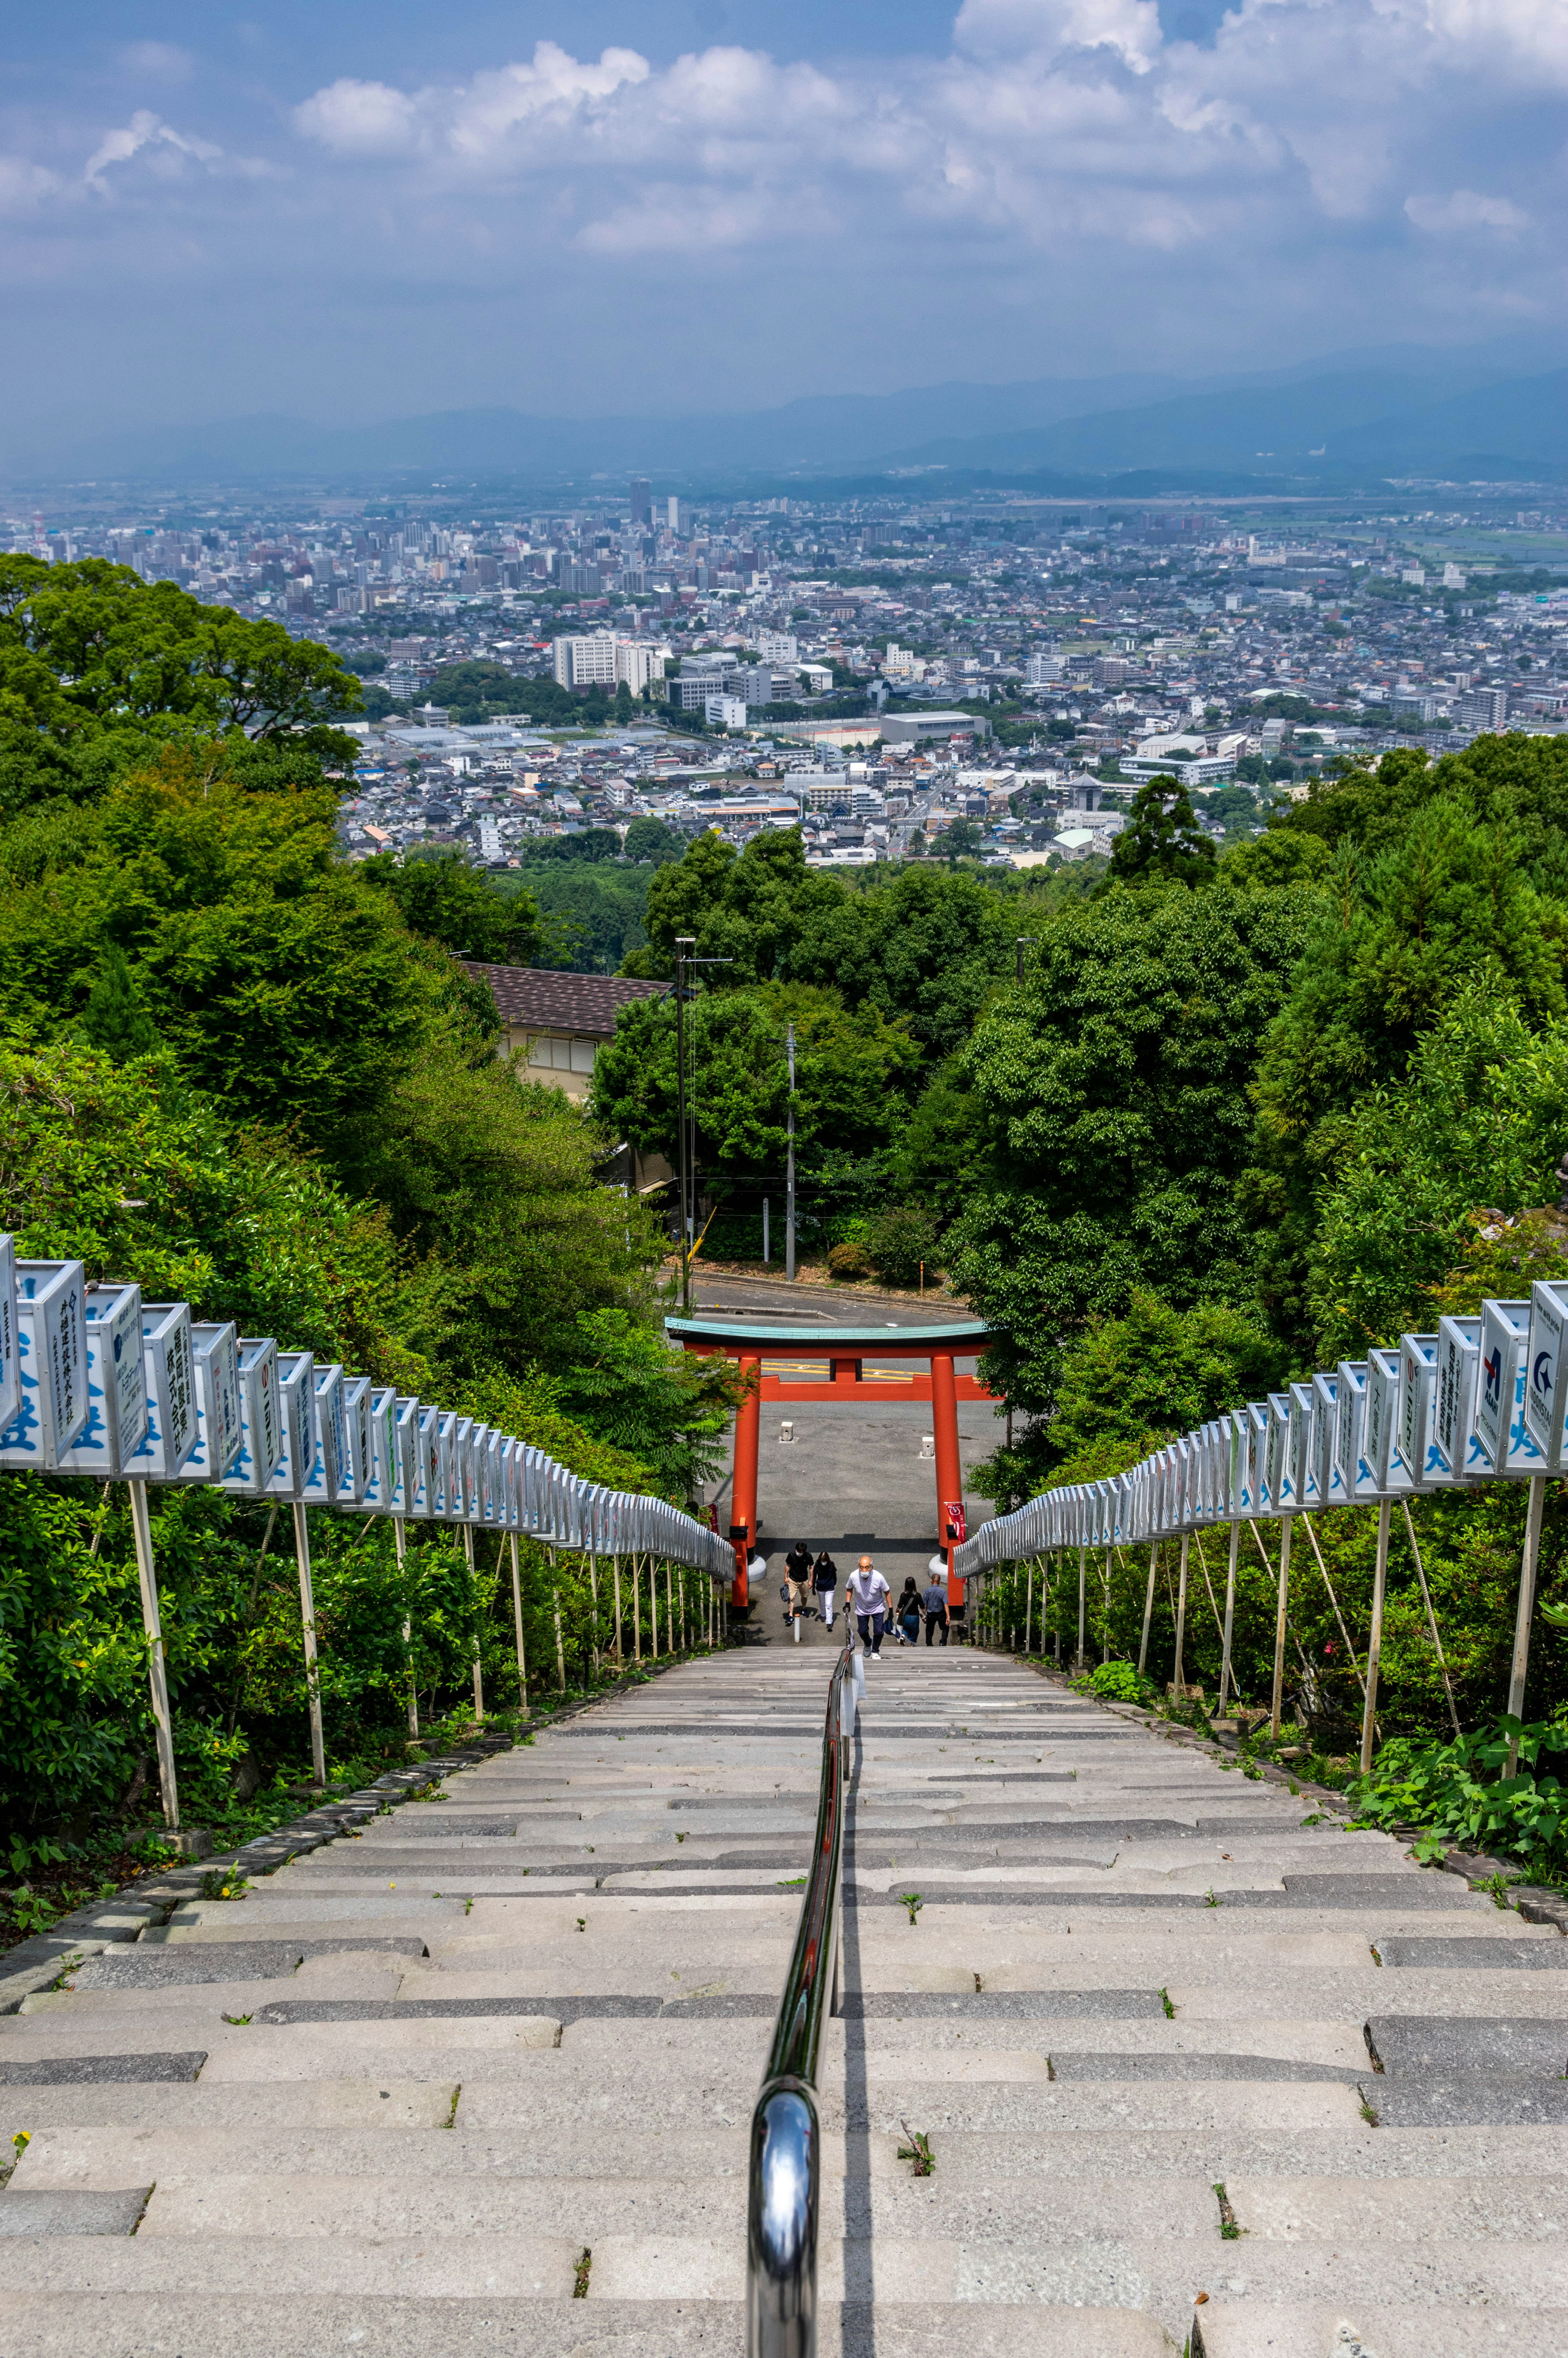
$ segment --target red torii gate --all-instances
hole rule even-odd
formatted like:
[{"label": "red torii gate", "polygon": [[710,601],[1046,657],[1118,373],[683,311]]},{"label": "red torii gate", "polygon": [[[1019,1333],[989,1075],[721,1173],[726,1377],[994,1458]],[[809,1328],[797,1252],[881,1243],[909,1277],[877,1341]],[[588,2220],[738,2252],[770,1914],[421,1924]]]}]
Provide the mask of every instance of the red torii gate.
[{"label": "red torii gate", "polygon": [[[983,1321],[960,1321],[939,1325],[781,1328],[750,1319],[698,1320],[666,1318],[665,1334],[689,1353],[733,1357],[752,1379],[737,1412],[730,1534],[737,1554],[733,1602],[742,1607],[749,1603],[748,1558],[756,1535],[761,1402],[847,1402],[890,1396],[881,1384],[863,1378],[864,1359],[926,1359],[930,1374],[899,1386],[896,1398],[929,1401],[933,1410],[938,1544],[947,1560],[949,1607],[963,1607],[966,1587],[952,1573],[952,1549],[963,1536],[962,1482],[957,1413],[957,1400],[995,1401],[976,1378],[956,1374],[955,1359],[977,1356],[994,1339],[995,1332]],[[831,1379],[826,1382],[762,1375],[762,1358],[827,1358]]]}]

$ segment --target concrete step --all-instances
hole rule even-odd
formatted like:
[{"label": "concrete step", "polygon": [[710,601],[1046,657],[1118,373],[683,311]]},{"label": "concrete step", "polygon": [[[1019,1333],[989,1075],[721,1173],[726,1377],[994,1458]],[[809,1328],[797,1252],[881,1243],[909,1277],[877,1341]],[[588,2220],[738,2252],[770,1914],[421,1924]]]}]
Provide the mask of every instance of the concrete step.
[{"label": "concrete step", "polygon": [[[86,2346],[99,2358],[145,2358],[149,2350],[200,2352],[206,2358],[307,2358],[372,2347],[377,2358],[451,2358],[458,2329],[463,2358],[516,2358],[522,2335],[530,2358],[579,2358],[590,2320],[577,2300],[514,2302],[480,2295],[463,2300],[460,2326],[449,2299],[387,2296],[373,2301],[346,2295],[204,2296],[177,2286],[116,2287],[113,2302],[93,2292],[0,2289],[0,2326],[9,2358],[79,2358]],[[961,2320],[966,2358],[1040,2358],[1041,2350],[1071,2352],[1073,2358],[1175,2358],[1180,2348],[1151,2317],[1124,2309],[989,2308],[970,2303]],[[741,2358],[746,2338],[739,2302],[618,2301],[600,2298],[592,2307],[590,2345],[595,2358]],[[867,2304],[824,2308],[819,2316],[818,2347],[850,2358],[951,2358],[955,2318],[947,2306],[914,2302],[872,2314]],[[1538,2358],[1520,2343],[1518,2358]]]},{"label": "concrete step", "polygon": [[1505,2358],[1562,2358],[1568,2346],[1568,2308],[1486,2312],[1483,2342],[1476,2338],[1483,2322],[1470,2306],[1441,2304],[1402,2308],[1374,2299],[1296,2303],[1287,2306],[1216,2298],[1194,2312],[1193,2358],[1357,2358],[1357,2353],[1376,2353],[1376,2358],[1475,2358],[1478,2347]]}]

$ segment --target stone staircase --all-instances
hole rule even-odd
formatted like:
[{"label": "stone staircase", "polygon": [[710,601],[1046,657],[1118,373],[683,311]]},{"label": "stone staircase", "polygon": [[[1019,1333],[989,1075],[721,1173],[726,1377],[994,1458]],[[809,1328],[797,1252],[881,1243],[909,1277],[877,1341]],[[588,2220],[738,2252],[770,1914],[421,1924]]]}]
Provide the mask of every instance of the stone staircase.
[{"label": "stone staircase", "polygon": [[[861,2358],[1142,2358],[1190,2349],[1194,2358],[1564,2358],[1568,2351],[1568,1942],[1369,1834],[1129,1722],[1017,1663],[959,1648],[892,1652],[868,1667],[847,1859],[843,2017],[830,2028],[821,2090],[827,2144],[820,2350]],[[827,1650],[777,1645],[690,1663],[446,1779],[433,1798],[362,1801],[346,1830],[228,1899],[182,1899],[165,1922],[133,1903],[62,1989],[33,1993],[0,2022],[0,2158],[27,2138],[0,2202],[0,2345],[10,2358],[285,2358],[356,2350],[402,2358],[740,2358],[748,2128],[796,1917],[816,1801]],[[929,2176],[903,2158],[918,2136],[935,2158]]]}]

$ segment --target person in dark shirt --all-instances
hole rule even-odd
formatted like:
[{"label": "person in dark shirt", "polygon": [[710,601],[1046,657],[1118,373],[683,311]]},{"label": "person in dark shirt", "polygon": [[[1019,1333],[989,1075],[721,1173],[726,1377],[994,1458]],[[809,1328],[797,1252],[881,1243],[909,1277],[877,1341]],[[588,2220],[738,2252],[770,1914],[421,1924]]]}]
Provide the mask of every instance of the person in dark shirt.
[{"label": "person in dark shirt", "polygon": [[798,1539],[784,1562],[786,1580],[785,1600],[785,1626],[792,1625],[797,1615],[804,1617],[809,1609],[806,1604],[806,1585],[811,1573],[812,1558],[804,1542]]},{"label": "person in dark shirt", "polygon": [[913,1646],[918,1641],[923,1603],[913,1576],[907,1576],[895,1608],[897,1629],[901,1643]]},{"label": "person in dark shirt", "polygon": [[925,1617],[925,1645],[932,1646],[935,1630],[940,1628],[942,1647],[948,1643],[948,1626],[946,1582],[934,1573],[923,1595]]},{"label": "person in dark shirt", "polygon": [[837,1564],[825,1548],[819,1552],[811,1574],[811,1584],[817,1601],[817,1608],[827,1628],[831,1629],[834,1617],[838,1574]]}]

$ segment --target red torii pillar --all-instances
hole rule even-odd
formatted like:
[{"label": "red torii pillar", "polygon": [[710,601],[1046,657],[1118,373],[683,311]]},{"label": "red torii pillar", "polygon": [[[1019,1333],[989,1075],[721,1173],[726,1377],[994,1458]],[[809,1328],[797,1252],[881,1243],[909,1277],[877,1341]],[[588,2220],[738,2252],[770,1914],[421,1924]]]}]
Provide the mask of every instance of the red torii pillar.
[{"label": "red torii pillar", "polygon": [[736,1562],[731,1604],[739,1610],[750,1605],[748,1563],[756,1531],[760,1438],[761,1359],[759,1355],[741,1356],[738,1366],[747,1389],[737,1409],[733,1458],[730,1530]]},{"label": "red torii pillar", "polygon": [[961,1524],[963,1492],[958,1433],[954,1354],[933,1352],[930,1358],[936,1489],[938,1544],[947,1561],[947,1591],[949,1612],[966,1604],[966,1585],[952,1571],[954,1545],[948,1536],[950,1525]]}]

